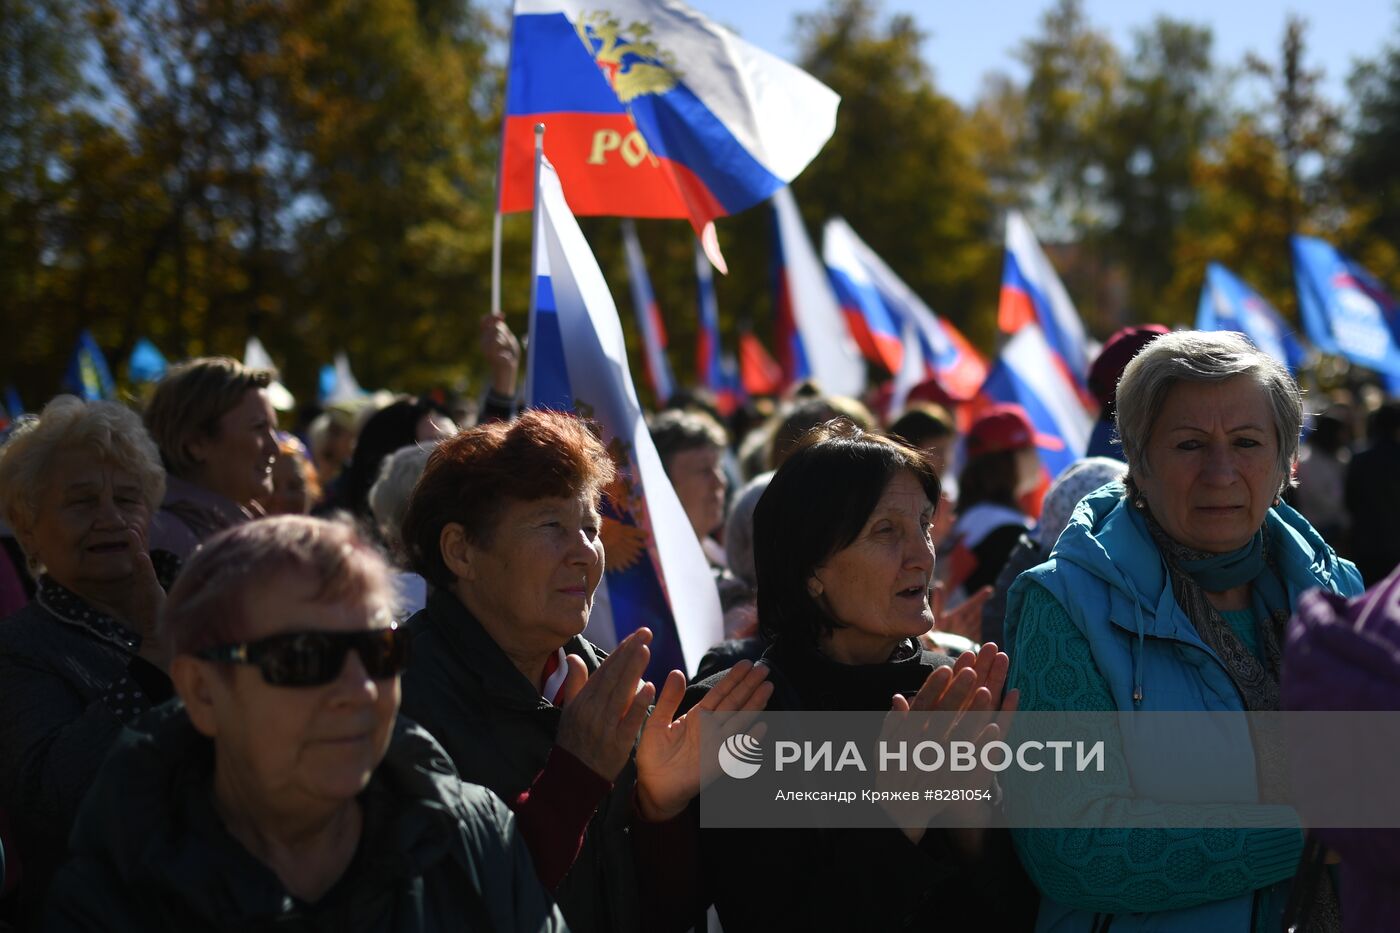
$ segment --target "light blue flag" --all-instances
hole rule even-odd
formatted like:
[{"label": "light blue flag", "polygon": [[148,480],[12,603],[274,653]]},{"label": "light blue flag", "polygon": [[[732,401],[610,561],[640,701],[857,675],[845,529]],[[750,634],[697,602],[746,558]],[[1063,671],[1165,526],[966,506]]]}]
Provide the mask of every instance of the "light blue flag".
[{"label": "light blue flag", "polygon": [[1390,393],[1400,392],[1400,306],[1367,271],[1323,240],[1295,235],[1292,240],[1296,282],[1303,322],[1310,339],[1324,352],[1340,355],[1361,366],[1375,370],[1385,376]]},{"label": "light blue flag", "polygon": [[127,363],[128,378],[135,383],[147,383],[158,382],[165,374],[168,367],[167,360],[153,342],[146,338],[139,338],[135,345]]},{"label": "light blue flag", "polygon": [[1286,365],[1296,374],[1305,357],[1305,352],[1293,330],[1269,303],[1221,264],[1212,262],[1207,267],[1206,278],[1198,307],[1196,329],[1208,331],[1234,331],[1243,334],[1260,349]]}]

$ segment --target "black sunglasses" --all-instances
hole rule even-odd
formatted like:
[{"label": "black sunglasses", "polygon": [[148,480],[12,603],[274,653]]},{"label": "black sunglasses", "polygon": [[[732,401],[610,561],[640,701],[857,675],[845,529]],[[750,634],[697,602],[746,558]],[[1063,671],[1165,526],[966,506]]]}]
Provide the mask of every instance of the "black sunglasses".
[{"label": "black sunglasses", "polygon": [[410,641],[407,631],[392,626],[357,632],[328,632],[322,631],[283,633],[252,642],[220,646],[197,652],[196,657],[211,661],[256,665],[266,683],[276,686],[318,686],[333,682],[342,672],[347,654],[352,649],[357,653],[368,675],[375,680],[387,679],[401,674],[407,665]]}]

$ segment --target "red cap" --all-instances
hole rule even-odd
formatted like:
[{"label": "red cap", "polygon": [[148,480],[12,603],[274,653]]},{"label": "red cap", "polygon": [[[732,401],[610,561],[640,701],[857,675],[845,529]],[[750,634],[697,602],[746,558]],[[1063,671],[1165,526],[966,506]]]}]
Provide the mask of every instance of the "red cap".
[{"label": "red cap", "polygon": [[1063,450],[1064,444],[1058,438],[1036,432],[1022,407],[1014,404],[1000,403],[989,407],[975,420],[966,437],[966,450],[969,458],[1032,446],[1055,450]]},{"label": "red cap", "polygon": [[1117,384],[1126,367],[1135,355],[1156,337],[1169,333],[1168,328],[1157,323],[1123,328],[1114,333],[1106,342],[1098,356],[1091,365],[1088,374],[1088,386],[1101,406],[1107,407],[1115,401]]}]

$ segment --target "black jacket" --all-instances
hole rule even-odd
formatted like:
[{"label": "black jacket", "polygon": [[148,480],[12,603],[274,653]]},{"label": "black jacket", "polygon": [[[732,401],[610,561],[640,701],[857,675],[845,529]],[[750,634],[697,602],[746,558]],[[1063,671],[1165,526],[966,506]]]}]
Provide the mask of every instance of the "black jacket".
[{"label": "black jacket", "polygon": [[[990,832],[983,857],[976,864],[955,849],[947,832],[931,828],[917,845],[893,827],[885,829],[700,830],[701,901],[713,901],[726,933],[785,929],[819,931],[982,930],[1013,931],[1030,929],[1035,917],[1035,895],[1017,862],[1006,831]],[[835,663],[809,648],[796,649],[778,642],[762,655],[775,687],[768,710],[886,710],[894,691],[912,696],[935,667],[951,663],[947,657],[913,649],[900,661],[854,667]],[[718,674],[689,688],[683,708],[696,704],[723,674]]]},{"label": "black jacket", "polygon": [[[403,680],[403,712],[429,730],[441,742],[465,780],[481,784],[508,801],[529,788],[546,761],[555,742],[562,710],[545,701],[453,593],[436,589],[429,597],[427,606],[407,622],[413,637],[413,661]],[[572,930],[604,933],[630,933],[639,929],[639,896],[630,836],[635,768],[629,763],[595,812],[576,860],[554,893]],[[582,637],[574,637],[564,647],[566,653],[579,655],[591,673],[606,656]]]},{"label": "black jacket", "polygon": [[108,751],[126,723],[172,694],[168,678],[157,668],[139,657],[136,637],[111,620],[89,627],[83,616],[101,617],[70,593],[45,580],[40,592],[62,595],[66,620],[36,601],[0,623],[0,807],[13,821],[17,843],[9,858],[24,865],[23,878],[15,896],[0,904],[0,914],[28,925],[37,921],[47,883],[66,855],[66,842],[81,802]]},{"label": "black jacket", "polygon": [[72,839],[72,859],[57,875],[50,894],[47,931],[137,931],[163,933],[242,931],[425,933],[436,931],[563,931],[564,921],[541,886],[510,811],[488,790],[461,782],[437,745],[423,730],[400,718],[387,754],[361,797],[365,821],[358,850],[344,876],[313,906],[288,896],[276,875],[225,831],[212,802],[213,743],[195,730],[178,702],[149,713],[138,729],[126,730],[83,806]]}]

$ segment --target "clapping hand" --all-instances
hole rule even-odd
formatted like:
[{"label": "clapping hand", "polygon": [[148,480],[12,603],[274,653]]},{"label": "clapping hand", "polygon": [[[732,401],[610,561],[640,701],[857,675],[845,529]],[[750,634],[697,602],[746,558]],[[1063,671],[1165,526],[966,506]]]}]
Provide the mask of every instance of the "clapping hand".
[{"label": "clapping hand", "polygon": [[638,788],[637,801],[643,817],[652,822],[667,820],[679,814],[714,776],[715,768],[706,766],[700,761],[701,717],[695,713],[713,713],[726,733],[744,730],[765,709],[774,687],[767,681],[768,669],[764,665],[741,661],[718,682],[695,707],[679,718],[673,718],[685,692],[686,682],[682,671],[671,671],[644,730],[637,749]]},{"label": "clapping hand", "polygon": [[654,685],[639,682],[649,660],[650,629],[640,628],[624,639],[591,675],[578,655],[570,655],[565,659],[569,669],[561,689],[562,714],[555,743],[576,757],[596,773],[613,782],[626,765],[655,693]]}]

